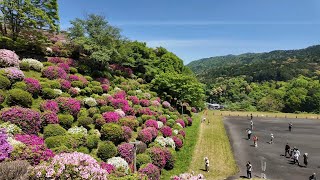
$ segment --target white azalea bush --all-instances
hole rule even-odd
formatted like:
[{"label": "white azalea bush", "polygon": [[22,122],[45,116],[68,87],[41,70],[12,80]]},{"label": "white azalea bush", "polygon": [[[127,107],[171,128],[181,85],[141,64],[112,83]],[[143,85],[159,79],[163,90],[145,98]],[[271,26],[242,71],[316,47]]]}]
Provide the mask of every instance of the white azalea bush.
[{"label": "white azalea bush", "polygon": [[174,149],[175,149],[175,144],[174,140],[170,137],[163,138],[165,137],[162,136],[158,136],[155,140],[155,142],[164,147],[170,147]]},{"label": "white azalea bush", "polygon": [[16,125],[9,122],[5,122],[5,123],[0,124],[0,129],[2,128],[6,129],[6,134],[7,132],[8,136],[12,136],[16,134],[20,134],[22,132],[21,128],[20,128]]},{"label": "white azalea bush", "polygon": [[42,68],[43,70],[44,65],[39,61],[35,59],[29,58],[26,58],[22,59],[22,62],[26,63],[30,66],[28,67],[39,72],[41,72]]},{"label": "white azalea bush", "polygon": [[120,170],[124,170],[124,172],[128,173],[129,167],[128,163],[122,158],[120,157],[113,157],[107,160],[107,164],[109,164],[113,165],[116,169]]},{"label": "white azalea bush", "polygon": [[53,89],[55,95],[61,95],[63,93],[62,90],[58,89]]},{"label": "white azalea bush", "polygon": [[88,134],[87,129],[81,126],[82,127],[78,127],[77,126],[73,127],[69,129],[68,128],[68,133],[73,134],[77,134],[84,135],[84,136]]},{"label": "white azalea bush", "polygon": [[179,132],[177,129],[174,129],[173,132],[176,136]]},{"label": "white azalea bush", "polygon": [[97,106],[97,103],[95,99],[91,97],[87,97],[83,99],[84,104],[85,104],[91,107]]},{"label": "white azalea bush", "polygon": [[159,130],[160,129],[164,126],[163,122],[159,121],[157,121],[158,125]]}]

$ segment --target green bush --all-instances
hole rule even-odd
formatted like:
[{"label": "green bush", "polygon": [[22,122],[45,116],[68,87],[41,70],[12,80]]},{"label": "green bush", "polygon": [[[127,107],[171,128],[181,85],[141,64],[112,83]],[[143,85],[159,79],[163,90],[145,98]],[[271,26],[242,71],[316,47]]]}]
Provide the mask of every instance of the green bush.
[{"label": "green bush", "polygon": [[91,136],[90,134],[87,138],[87,143],[86,141],[87,146],[89,149],[93,149],[97,148],[98,144],[98,143],[100,139],[97,135],[93,134]]},{"label": "green bush", "polygon": [[100,112],[102,113],[107,112],[111,112],[115,110],[112,106],[104,106],[100,107]]},{"label": "green bush", "polygon": [[142,165],[146,164],[151,163],[151,159],[149,155],[145,153],[141,153],[143,154],[138,154],[137,157],[136,161],[137,169],[139,169]]},{"label": "green bush", "polygon": [[17,82],[12,85],[12,88],[22,89],[22,90],[26,91],[27,87],[26,83],[21,81],[22,82]]},{"label": "green bush", "polygon": [[88,148],[83,146],[81,146],[75,151],[87,154],[91,153],[90,152]]},{"label": "green bush", "polygon": [[12,89],[8,91],[8,95],[6,99],[6,101],[7,105],[11,106],[15,106],[18,105],[23,107],[27,107],[28,108],[32,106],[33,99],[31,94],[27,92],[20,89]]},{"label": "green bush", "polygon": [[62,153],[68,153],[75,152],[73,150],[69,148],[64,145],[54,148],[51,149],[53,152],[57,154]]},{"label": "green bush", "polygon": [[69,68],[71,69],[69,69],[71,74],[75,74],[79,72],[78,71],[76,68],[72,67]]},{"label": "green bush", "polygon": [[0,75],[0,89],[8,89],[10,87],[11,83],[9,79],[7,77]]},{"label": "green bush", "polygon": [[44,67],[49,66],[53,66],[54,64],[50,62],[43,62]]},{"label": "green bush", "polygon": [[122,126],[127,126],[131,128],[133,130],[135,130],[139,125],[139,124],[138,120],[134,119],[130,119],[125,117],[123,119],[122,117],[119,121]]},{"label": "green bush", "polygon": [[120,125],[113,123],[107,123],[102,126],[101,131],[100,129],[101,135],[103,140],[108,140],[114,142],[116,144],[118,144],[123,138],[123,133],[124,133]]},{"label": "green bush", "polygon": [[173,119],[169,119],[166,123],[168,126],[172,128],[173,126],[174,124],[175,126],[175,121]]},{"label": "green bush", "polygon": [[59,123],[63,128],[68,129],[71,127],[74,120],[73,116],[69,114],[58,114]]},{"label": "green bush", "polygon": [[84,88],[85,86],[85,84],[81,81],[75,81],[71,82],[71,84],[72,87]]},{"label": "green bush", "polygon": [[90,85],[93,86],[100,86],[101,84],[101,83],[97,81],[94,81],[90,82]]},{"label": "green bush", "polygon": [[103,118],[104,117],[100,114],[94,114],[92,118],[94,119],[92,120],[95,120],[99,118]]},{"label": "green bush", "polygon": [[55,80],[48,80],[47,83],[50,88],[55,89],[60,89],[61,87],[61,85],[59,81]]},{"label": "green bush", "polygon": [[20,62],[20,65],[19,63],[20,70],[27,71],[31,70],[30,69],[29,64],[28,62]]},{"label": "green bush", "polygon": [[45,144],[46,144],[48,148],[53,149],[51,148],[56,148],[61,146],[65,146],[69,149],[75,149],[81,146],[85,145],[86,141],[86,137],[81,135],[75,134],[71,134],[73,135],[56,136],[52,136],[45,139]]},{"label": "green bush", "polygon": [[103,90],[101,86],[96,86],[92,87],[92,92],[96,94],[102,94],[103,92]]},{"label": "green bush", "polygon": [[172,127],[172,129],[176,129],[179,130],[184,129],[182,127],[175,123]]},{"label": "green bush", "polygon": [[78,114],[77,115],[78,118],[83,116],[84,117],[90,116],[89,115],[89,114],[86,108],[81,108]]},{"label": "green bush", "polygon": [[94,79],[90,76],[84,76],[85,79],[90,82],[91,81]]},{"label": "green bush", "polygon": [[45,139],[49,137],[54,136],[65,135],[67,131],[61,126],[58,124],[51,124],[47,125],[44,129],[44,133],[43,134]]},{"label": "green bush", "polygon": [[117,155],[117,147],[110,141],[103,141],[99,143],[97,152],[97,156],[103,160],[104,161],[108,161],[106,160]]},{"label": "green bush", "polygon": [[88,87],[86,87],[84,88],[85,92],[86,95],[91,95],[92,93],[92,89]]},{"label": "green bush", "polygon": [[88,109],[89,116],[92,117],[97,114],[100,114],[100,112],[99,108],[95,107],[92,107]]},{"label": "green bush", "polygon": [[65,145],[67,139],[66,137],[68,136],[52,136],[47,138],[46,137],[45,142],[46,146],[51,149],[54,148],[55,148]]},{"label": "green bush", "polygon": [[42,93],[41,93],[43,98],[46,99],[53,99],[59,96],[58,95],[58,94],[55,93],[53,89],[49,88],[44,88],[42,89]]},{"label": "green bush", "polygon": [[90,117],[88,117],[82,116],[78,118],[78,125],[81,126],[82,126],[87,129],[90,129],[89,125],[92,124],[94,123],[92,122],[94,122],[92,118]]}]

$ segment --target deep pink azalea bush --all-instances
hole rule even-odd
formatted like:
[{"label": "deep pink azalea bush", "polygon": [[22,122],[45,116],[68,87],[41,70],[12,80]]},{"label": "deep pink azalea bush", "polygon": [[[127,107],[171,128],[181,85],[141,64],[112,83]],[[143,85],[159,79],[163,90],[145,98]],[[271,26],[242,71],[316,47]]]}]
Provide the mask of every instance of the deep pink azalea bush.
[{"label": "deep pink azalea bush", "polygon": [[101,84],[105,84],[109,85],[110,83],[108,79],[106,78],[98,78],[95,80],[101,83]]},{"label": "deep pink azalea bush", "polygon": [[49,124],[59,124],[59,120],[57,114],[54,112],[50,111],[46,111],[41,114],[42,127],[43,127]]},{"label": "deep pink azalea bush", "polygon": [[67,74],[64,70],[64,69],[61,68],[56,66],[47,66],[49,67],[45,67],[42,71],[42,75],[47,78],[52,80],[53,79],[65,79],[67,78]]},{"label": "deep pink azalea bush", "polygon": [[126,92],[122,90],[119,91],[117,91],[114,95],[113,93],[113,98],[116,99],[125,99],[126,95]]},{"label": "deep pink azalea bush", "polygon": [[47,101],[43,101],[40,106],[41,111],[51,111],[56,113],[59,112],[59,107],[57,102],[53,100],[45,100]]},{"label": "deep pink azalea bush", "polygon": [[18,67],[20,62],[19,59],[18,55],[14,52],[6,49],[0,49],[0,67]]},{"label": "deep pink azalea bush", "polygon": [[27,91],[32,94],[39,94],[40,90],[41,92],[41,87],[40,83],[37,79],[31,78],[25,78],[24,81],[25,82],[27,87]]},{"label": "deep pink azalea bush", "polygon": [[159,147],[153,147],[148,150],[148,154],[150,155],[152,162],[152,164],[156,165],[158,168],[163,169],[165,167],[166,163],[166,159],[165,154],[163,150],[163,148]]},{"label": "deep pink azalea bush", "polygon": [[173,139],[175,143],[177,149],[178,149],[182,148],[183,144],[183,142],[179,137],[175,136],[174,135]]},{"label": "deep pink azalea bush", "polygon": [[191,117],[188,117],[187,119],[189,127],[190,126],[191,126],[193,121]]},{"label": "deep pink azalea bush", "polygon": [[141,101],[140,99],[140,105],[144,107],[146,107],[150,106],[150,101],[146,99],[142,99]]},{"label": "deep pink azalea bush", "polygon": [[133,144],[127,143],[122,143],[124,144],[120,144],[118,147],[118,152],[123,159],[127,161],[128,165],[129,164],[133,162],[134,152],[133,150],[134,146]]},{"label": "deep pink azalea bush", "polygon": [[79,100],[72,98],[64,97],[60,97],[55,100],[58,104],[59,105],[59,109],[64,112],[67,112],[74,116],[75,116],[79,113],[81,106],[81,102]]},{"label": "deep pink azalea bush", "polygon": [[40,113],[36,111],[27,108],[15,107],[10,107],[12,108],[4,109],[1,113],[1,120],[6,122],[10,122],[17,125],[21,128],[23,132],[30,134],[36,134],[40,131],[41,125]]},{"label": "deep pink azalea bush", "polygon": [[24,149],[24,151],[16,157],[13,157],[13,159],[18,160],[16,159],[23,160],[28,160],[28,162],[32,165],[36,165],[40,163],[42,161],[46,161],[53,157],[54,157],[54,153],[49,149],[45,146],[43,138],[39,137],[35,135],[29,135],[27,134],[23,135],[19,134],[15,136],[15,140],[17,140],[25,144],[26,145],[26,149]]},{"label": "deep pink azalea bush", "polygon": [[59,82],[61,86],[61,89],[65,91],[69,90],[71,88],[71,84],[68,80],[62,79],[58,79]]},{"label": "deep pink azalea bush", "polygon": [[197,109],[194,107],[192,107],[191,110],[191,112],[196,113],[197,113]]},{"label": "deep pink azalea bush", "polygon": [[24,77],[25,77],[23,72],[19,69],[15,67],[7,67],[9,68],[4,68],[5,75],[7,76],[9,80],[14,81],[20,81],[24,79]]},{"label": "deep pink azalea bush", "polygon": [[70,71],[70,66],[66,63],[59,63],[58,66],[59,67],[63,69],[66,73],[69,73]]},{"label": "deep pink azalea bush", "polygon": [[158,134],[158,130],[156,128],[152,127],[148,127],[144,129],[148,131],[151,133],[152,137],[152,138],[156,138]]},{"label": "deep pink azalea bush", "polygon": [[116,169],[113,165],[105,163],[106,162],[101,162],[100,165],[100,167],[108,172],[109,174],[115,171]]},{"label": "deep pink azalea bush", "polygon": [[167,170],[170,170],[174,168],[175,160],[174,156],[173,155],[169,149],[167,148],[162,148],[162,150],[163,150],[166,162],[165,167],[163,167]]},{"label": "deep pink azalea bush", "polygon": [[150,119],[146,121],[145,124],[147,127],[153,127],[157,129],[158,129],[158,124],[156,120],[155,120]]},{"label": "deep pink azalea bush", "polygon": [[77,152],[71,153],[62,153],[55,156],[52,160],[48,162],[44,162],[41,164],[33,168],[29,174],[31,178],[38,179],[90,179],[107,180],[108,171],[100,167],[99,163],[93,158],[89,155]]},{"label": "deep pink azalea bush", "polygon": [[132,103],[136,105],[140,103],[139,98],[135,96],[129,96],[128,98]]},{"label": "deep pink azalea bush", "polygon": [[181,119],[177,119],[176,122],[177,123],[181,124],[182,127],[185,128],[185,122]]},{"label": "deep pink azalea bush", "polygon": [[162,115],[158,117],[158,120],[164,123],[165,125],[167,121],[167,118],[164,116]]},{"label": "deep pink azalea bush", "polygon": [[81,81],[84,85],[88,85],[88,83],[89,83],[87,79],[81,75],[69,75],[68,79],[70,79],[68,80],[72,82],[73,81]]},{"label": "deep pink azalea bush", "polygon": [[131,107],[127,105],[125,107],[124,105],[121,109],[125,112],[124,113],[129,116],[134,116],[135,114],[135,110]]},{"label": "deep pink azalea bush", "polygon": [[126,99],[122,98],[113,98],[112,100],[111,98],[111,103],[114,108],[121,108],[125,106],[129,106],[128,103],[128,101]]},{"label": "deep pink azalea bush", "polygon": [[131,128],[127,126],[122,126],[123,134],[123,138],[127,143],[129,141],[132,136],[132,132],[133,132]]},{"label": "deep pink azalea bush", "polygon": [[0,128],[0,162],[1,162],[7,158],[9,158],[11,151],[12,153],[13,148],[9,143],[7,140],[8,137],[5,129],[4,128]]},{"label": "deep pink azalea bush", "polygon": [[151,132],[147,129],[142,129],[138,134],[138,139],[143,142],[147,144],[152,142],[153,137]]},{"label": "deep pink azalea bush", "polygon": [[119,121],[120,117],[118,114],[119,113],[113,112],[106,112],[102,114],[103,117],[107,123],[117,123]]},{"label": "deep pink azalea bush", "polygon": [[139,173],[141,173],[147,175],[149,180],[160,180],[160,171],[158,167],[150,163],[149,162],[146,166],[142,167],[139,169]]},{"label": "deep pink azalea bush", "polygon": [[64,63],[65,62],[62,58],[58,57],[49,57],[48,60],[48,62],[50,62],[54,64]]},{"label": "deep pink azalea bush", "polygon": [[138,114],[141,115],[155,115],[156,113],[150,110],[151,109],[147,107],[143,107],[138,109]]},{"label": "deep pink azalea bush", "polygon": [[164,137],[168,137],[172,136],[172,130],[169,126],[165,126],[160,129],[160,130]]},{"label": "deep pink azalea bush", "polygon": [[186,134],[184,130],[180,130],[178,134],[182,135],[183,137],[184,139]]},{"label": "deep pink azalea bush", "polygon": [[104,93],[108,92],[109,88],[109,85],[107,84],[102,84],[101,87]]}]

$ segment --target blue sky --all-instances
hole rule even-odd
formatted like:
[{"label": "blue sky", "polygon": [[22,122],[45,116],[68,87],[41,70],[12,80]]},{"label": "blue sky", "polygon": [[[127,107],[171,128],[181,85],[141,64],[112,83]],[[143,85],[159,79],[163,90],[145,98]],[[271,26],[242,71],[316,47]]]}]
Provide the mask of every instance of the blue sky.
[{"label": "blue sky", "polygon": [[159,1],[143,0],[59,0],[60,16],[61,29],[65,29],[70,26],[69,21],[77,17],[81,18],[88,14],[93,13],[105,16],[108,21],[113,25],[119,27],[122,31],[122,35],[132,40],[145,41],[150,47],[155,47],[162,46],[178,55],[186,64],[193,60],[208,57],[232,54],[239,54],[249,52],[262,52],[280,49],[297,49],[306,47],[311,45],[320,44],[320,0],[256,0],[163,0]]}]

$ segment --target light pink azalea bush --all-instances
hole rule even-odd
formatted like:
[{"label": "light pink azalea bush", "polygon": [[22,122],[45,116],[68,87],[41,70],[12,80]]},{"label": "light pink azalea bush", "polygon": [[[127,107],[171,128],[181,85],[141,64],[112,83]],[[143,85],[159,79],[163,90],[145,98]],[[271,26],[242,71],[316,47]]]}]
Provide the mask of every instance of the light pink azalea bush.
[{"label": "light pink azalea bush", "polygon": [[204,175],[200,174],[196,175],[193,174],[195,173],[184,173],[182,174],[178,175],[180,176],[175,176],[171,177],[171,180],[205,180],[205,179]]},{"label": "light pink azalea bush", "polygon": [[7,67],[9,68],[4,68],[5,75],[9,78],[7,79],[10,79],[10,81],[20,81],[24,79],[24,77],[25,77],[23,72],[19,69],[15,67]]},{"label": "light pink azalea bush", "polygon": [[150,163],[148,163],[148,164],[144,166],[139,169],[139,173],[141,173],[147,175],[149,180],[159,180],[160,178],[160,171],[158,167]]},{"label": "light pink azalea bush", "polygon": [[18,67],[20,62],[19,59],[18,55],[14,52],[6,49],[0,49],[0,67]]}]

